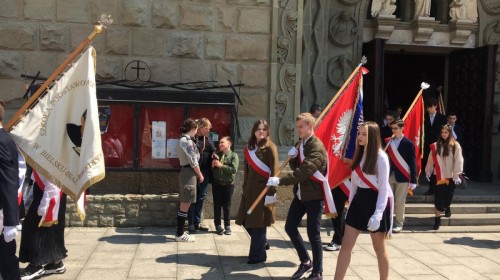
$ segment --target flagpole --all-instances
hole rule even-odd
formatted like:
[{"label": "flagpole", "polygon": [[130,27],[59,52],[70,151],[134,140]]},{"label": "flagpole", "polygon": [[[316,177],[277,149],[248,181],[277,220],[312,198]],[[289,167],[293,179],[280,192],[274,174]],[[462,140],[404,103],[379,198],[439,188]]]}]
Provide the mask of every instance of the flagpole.
[{"label": "flagpole", "polygon": [[330,108],[340,96],[341,94],[348,85],[350,83],[361,67],[363,65],[367,63],[366,57],[363,56],[360,63],[354,70],[349,77],[344,83],[340,89],[338,90],[336,94],[329,103],[322,111],[322,112],[315,122],[315,127],[319,123]]},{"label": "flagpole", "polygon": [[77,56],[87,47],[97,34],[102,33],[105,28],[113,21],[110,15],[105,15],[101,15],[101,20],[98,21],[100,25],[95,25],[92,33],[80,43],[80,44],[49,77],[28,100],[14,115],[4,127],[6,131],[10,131],[14,125],[16,125],[22,116],[48,87],[58,76],[60,73],[64,71]]}]

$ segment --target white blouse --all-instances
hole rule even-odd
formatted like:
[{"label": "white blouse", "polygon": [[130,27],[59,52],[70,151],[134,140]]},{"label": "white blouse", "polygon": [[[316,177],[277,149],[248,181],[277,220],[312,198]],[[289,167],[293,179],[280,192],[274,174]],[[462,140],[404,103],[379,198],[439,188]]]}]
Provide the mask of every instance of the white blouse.
[{"label": "white blouse", "polygon": [[[378,156],[376,164],[376,175],[367,174],[363,172],[364,176],[378,189],[378,195],[377,199],[376,208],[374,214],[379,220],[382,219],[382,215],[387,205],[388,199],[389,197],[393,197],[393,194],[389,184],[389,177],[390,169],[389,160],[387,154],[383,150],[379,149]],[[352,171],[351,176],[351,187],[350,191],[349,200],[351,202],[357,190],[357,187],[364,188],[371,188],[365,183],[364,183],[355,171]],[[362,170],[364,163],[364,158],[359,165]]]}]

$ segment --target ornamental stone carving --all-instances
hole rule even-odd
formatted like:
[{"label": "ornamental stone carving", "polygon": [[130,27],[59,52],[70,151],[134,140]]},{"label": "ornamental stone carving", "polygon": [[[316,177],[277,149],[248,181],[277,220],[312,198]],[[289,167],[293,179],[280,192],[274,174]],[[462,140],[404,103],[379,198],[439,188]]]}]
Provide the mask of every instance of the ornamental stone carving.
[{"label": "ornamental stone carving", "polygon": [[329,32],[328,36],[331,42],[336,45],[341,46],[346,46],[352,43],[357,39],[358,35],[358,25],[356,21],[348,11],[342,11],[341,13],[331,18],[329,24]]},{"label": "ornamental stone carving", "polygon": [[288,62],[289,62],[289,58],[293,57],[293,42],[291,38],[286,36],[280,36],[277,43],[278,47],[277,53],[278,57],[278,62],[282,64]]},{"label": "ornamental stone carving", "polygon": [[373,0],[372,2],[371,11],[371,15],[375,18],[379,17],[379,16],[383,17],[392,16],[396,9],[396,0]]},{"label": "ornamental stone carving", "polygon": [[487,25],[484,30],[484,43],[485,45],[489,45],[500,44],[500,19],[499,21],[493,22]]},{"label": "ornamental stone carving", "polygon": [[287,146],[293,145],[294,131],[294,123],[289,119],[284,118],[293,113],[293,107],[291,102],[292,98],[292,93],[282,91],[277,93],[276,98],[276,111],[277,117],[281,119],[278,128],[278,138],[280,144]]},{"label": "ornamental stone carving", "polygon": [[342,3],[349,6],[357,4],[360,0],[338,0]]},{"label": "ornamental stone carving", "polygon": [[345,56],[341,55],[330,59],[327,65],[327,74],[328,82],[332,85],[339,88],[341,87],[355,68],[351,60]]},{"label": "ornamental stone carving", "polygon": [[500,1],[496,0],[481,0],[484,9],[487,13],[495,15],[496,14],[500,14]]},{"label": "ornamental stone carving", "polygon": [[476,0],[454,0],[449,5],[450,9],[449,14],[451,18],[451,20],[468,20],[473,22],[477,22],[478,15],[477,4]]},{"label": "ornamental stone carving", "polygon": [[283,35],[288,36],[292,36],[296,34],[297,30],[297,17],[298,19],[297,11],[293,10],[285,10],[283,13],[281,20],[281,24]]}]

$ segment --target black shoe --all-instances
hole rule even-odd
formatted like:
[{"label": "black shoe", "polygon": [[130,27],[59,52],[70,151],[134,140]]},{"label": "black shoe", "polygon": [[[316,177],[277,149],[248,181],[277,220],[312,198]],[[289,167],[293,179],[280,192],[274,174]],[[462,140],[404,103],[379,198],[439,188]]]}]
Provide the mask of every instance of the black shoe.
[{"label": "black shoe", "polygon": [[45,271],[43,274],[44,275],[57,274],[63,274],[66,270],[66,269],[62,261],[58,262],[60,263],[52,263],[48,264],[44,267]]},{"label": "black shoe", "polygon": [[197,231],[196,226],[192,225],[189,225],[188,230],[189,234],[196,234]]},{"label": "black shoe", "polygon": [[232,234],[231,227],[229,226],[225,226],[225,229],[224,234],[227,235],[231,235]]},{"label": "black shoe", "polygon": [[267,261],[265,260],[250,260],[246,262],[248,263],[246,264],[256,264],[261,263]]},{"label": "black shoe", "polygon": [[27,280],[34,279],[44,274],[44,267],[42,266],[35,266],[31,264],[30,264],[20,273],[21,279],[22,280]]},{"label": "black shoe", "polygon": [[306,279],[322,280],[323,278],[321,273],[317,272],[315,272],[313,271]]},{"label": "black shoe", "polygon": [[451,217],[452,212],[451,214],[451,209],[449,206],[445,211],[445,212],[444,216],[448,218]]},{"label": "black shoe", "polygon": [[293,274],[291,279],[299,279],[307,272],[312,269],[312,261],[307,262],[309,263],[301,263],[299,266],[299,267],[295,273]]},{"label": "black shoe", "polygon": [[218,235],[222,235],[224,232],[224,230],[221,225],[217,225],[216,228],[216,232]]},{"label": "black shoe", "polygon": [[270,248],[270,247],[269,243],[266,243],[265,248],[265,250],[269,250]]},{"label": "black shoe", "polygon": [[440,228],[441,222],[441,217],[435,217],[434,225],[433,228],[434,230],[438,230]]},{"label": "black shoe", "polygon": [[209,228],[204,227],[200,224],[196,226],[195,225],[195,229],[199,231],[208,232],[209,230]]}]

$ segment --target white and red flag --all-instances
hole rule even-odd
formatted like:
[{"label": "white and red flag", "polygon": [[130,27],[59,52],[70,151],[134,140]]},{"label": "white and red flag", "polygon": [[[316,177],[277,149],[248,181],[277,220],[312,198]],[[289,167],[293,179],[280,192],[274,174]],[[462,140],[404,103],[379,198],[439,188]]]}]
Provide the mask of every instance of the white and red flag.
[{"label": "white and red flag", "polygon": [[[85,190],[95,183],[103,179],[105,175],[105,170],[99,125],[95,75],[95,53],[94,48],[90,46],[80,56],[57,81],[56,81],[39,97],[37,102],[26,112],[12,128],[10,132],[14,140],[24,155],[28,164],[42,176],[58,187],[76,202],[84,195]],[[83,203],[77,202],[77,212],[82,219],[84,215]]]},{"label": "white and red flag", "polygon": [[363,97],[362,83],[364,74],[369,73],[366,68],[360,67],[357,72],[335,102],[330,108],[318,125],[316,126],[315,131],[316,136],[321,139],[327,151],[329,161],[328,166],[328,178],[330,187],[333,188],[337,186],[341,187],[344,192],[349,198],[349,178],[351,174],[350,161],[354,157],[355,143],[358,126],[363,120],[363,109],[362,105]]}]

